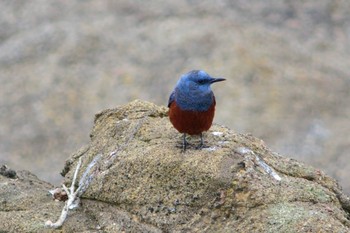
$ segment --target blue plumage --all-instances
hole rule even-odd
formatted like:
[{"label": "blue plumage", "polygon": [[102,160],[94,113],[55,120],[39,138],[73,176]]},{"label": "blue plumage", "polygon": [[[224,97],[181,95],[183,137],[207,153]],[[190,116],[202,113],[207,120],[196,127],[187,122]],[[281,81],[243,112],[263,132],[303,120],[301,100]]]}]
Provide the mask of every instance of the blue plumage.
[{"label": "blue plumage", "polygon": [[205,72],[201,70],[193,70],[181,76],[174,90],[171,94],[169,99],[168,106],[169,106],[171,102],[175,100],[177,104],[182,110],[191,111],[207,111],[212,104],[214,100],[214,96],[212,91],[210,87],[211,84],[218,81],[222,81],[225,79],[217,78],[213,78]]}]

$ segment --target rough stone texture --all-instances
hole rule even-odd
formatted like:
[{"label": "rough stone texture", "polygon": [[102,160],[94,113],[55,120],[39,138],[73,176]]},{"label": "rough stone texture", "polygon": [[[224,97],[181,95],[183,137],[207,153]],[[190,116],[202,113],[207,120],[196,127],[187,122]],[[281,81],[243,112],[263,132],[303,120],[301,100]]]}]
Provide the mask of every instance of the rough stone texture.
[{"label": "rough stone texture", "polygon": [[0,2],[0,163],[17,170],[31,170],[41,178],[58,184],[60,180],[59,171],[71,152],[87,143],[93,114],[101,109],[110,108],[140,98],[165,106],[169,94],[181,74],[193,69],[201,68],[214,75],[226,77],[226,84],[214,87],[218,108],[215,120],[241,133],[250,133],[264,140],[273,150],[305,162],[325,171],[340,182],[346,191],[350,194],[350,155],[350,137],[345,136],[350,130],[350,81],[350,0],[331,0],[308,1],[300,0],[236,0],[183,0],[171,1],[151,0],[143,1],[115,0],[81,1],[34,0],[28,1],[9,0]]},{"label": "rough stone texture", "polygon": [[67,220],[62,228],[58,230],[44,228],[44,224],[48,219],[56,221],[65,203],[54,201],[48,191],[52,185],[40,180],[30,172],[24,171],[20,171],[17,179],[11,179],[4,176],[0,175],[0,232],[93,232],[160,232],[157,228],[138,222],[128,213],[110,204],[97,201],[93,201],[84,199],[82,206],[77,210],[71,211]]},{"label": "rough stone texture", "polygon": [[[7,232],[350,232],[350,200],[342,191],[336,181],[321,171],[273,152],[267,148],[263,141],[249,135],[237,134],[223,126],[215,125],[204,135],[207,148],[196,151],[195,147],[199,142],[199,138],[193,137],[188,139],[192,145],[184,154],[181,150],[181,137],[171,125],[167,117],[167,109],[147,102],[134,101],[124,106],[103,111],[96,115],[90,143],[71,156],[62,172],[65,176],[65,183],[70,183],[78,158],[82,158],[83,164],[79,176],[81,176],[89,162],[97,156],[101,156],[100,160],[92,171],[94,178],[83,196],[82,205],[79,209],[72,211],[62,229],[54,230],[44,228],[45,220],[57,220],[64,202],[55,202],[46,192],[53,187],[27,172],[19,171],[15,179],[0,175],[0,230]],[[282,180],[276,180],[258,164],[257,155],[278,173]],[[241,154],[241,148],[251,149],[254,153]]]},{"label": "rough stone texture", "polygon": [[[199,142],[199,138],[193,137],[188,139],[192,145],[184,154],[181,150],[181,137],[171,125],[167,117],[167,108],[140,101],[134,101],[124,106],[97,113],[91,135],[91,142],[72,155],[61,173],[65,175],[65,183],[69,184],[78,159],[82,158],[83,163],[79,176],[81,176],[89,162],[98,155],[102,157],[92,171],[95,176],[83,197],[81,207],[71,212],[63,227],[57,230],[44,228],[46,220],[55,221],[59,216],[64,203],[53,201],[47,190],[54,188],[50,184],[42,181],[29,172],[19,171],[14,179],[0,174],[0,232],[7,232],[240,232],[348,232],[350,228],[349,215],[350,211],[349,198],[342,193],[336,181],[322,172],[292,159],[286,158],[271,151],[265,146],[263,141],[248,135],[237,134],[223,126],[215,125],[204,135],[207,148],[196,151],[195,147]],[[279,182],[268,174],[257,163],[256,154],[272,167],[283,179]],[[238,153],[243,147],[254,151],[255,155]]]}]

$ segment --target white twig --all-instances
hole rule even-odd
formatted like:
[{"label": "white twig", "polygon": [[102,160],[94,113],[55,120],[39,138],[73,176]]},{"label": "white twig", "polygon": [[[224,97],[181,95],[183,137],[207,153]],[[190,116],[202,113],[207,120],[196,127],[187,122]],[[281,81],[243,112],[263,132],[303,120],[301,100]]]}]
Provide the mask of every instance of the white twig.
[{"label": "white twig", "polygon": [[63,184],[62,185],[63,190],[67,193],[68,199],[65,204],[62,210],[61,215],[58,220],[54,223],[50,222],[52,221],[47,221],[45,224],[47,227],[58,228],[62,226],[67,217],[68,213],[69,210],[78,207],[79,203],[79,198],[85,191],[89,186],[92,180],[95,173],[89,174],[91,169],[95,166],[98,161],[102,156],[103,155],[99,154],[95,156],[95,157],[89,164],[86,169],[79,182],[79,185],[76,191],[75,189],[75,185],[76,181],[81,165],[81,157],[80,157],[76,168],[73,177],[72,183],[69,189]]},{"label": "white twig", "polygon": [[75,185],[76,180],[78,172],[81,166],[82,161],[81,157],[80,157],[75,171],[72,182],[70,189],[70,193],[72,194],[74,193]]},{"label": "white twig", "polygon": [[63,190],[67,193],[68,199],[65,203],[65,205],[58,220],[54,223],[50,222],[52,221],[46,221],[45,226],[53,228],[58,228],[62,226],[67,217],[69,209],[73,209],[79,206],[79,197],[83,194],[90,184],[96,172],[90,172],[92,168],[96,165],[100,158],[102,157],[100,153],[94,157],[94,159],[88,165],[79,182],[79,186],[75,191],[75,185],[78,173],[82,163],[82,161],[81,157],[80,157],[75,171],[73,177],[72,183],[69,189],[63,184],[62,185]]},{"label": "white twig", "polygon": [[75,192],[74,193],[76,178],[82,162],[80,157],[75,171],[70,189],[70,191],[63,183],[62,186],[64,190],[67,194],[68,195],[68,199],[65,203],[65,205],[58,220],[54,223],[53,224],[50,220],[45,223],[45,226],[53,228],[57,228],[61,227],[66,219],[70,208],[74,203],[78,197],[77,194],[79,190],[79,187],[78,190]]}]

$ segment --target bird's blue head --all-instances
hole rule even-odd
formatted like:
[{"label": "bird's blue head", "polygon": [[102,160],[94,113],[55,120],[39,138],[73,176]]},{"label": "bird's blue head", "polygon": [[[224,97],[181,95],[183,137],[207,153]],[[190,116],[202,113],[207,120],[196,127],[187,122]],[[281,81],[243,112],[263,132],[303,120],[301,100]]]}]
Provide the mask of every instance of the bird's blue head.
[{"label": "bird's blue head", "polygon": [[214,78],[212,77],[204,71],[200,70],[193,70],[181,76],[176,86],[175,91],[176,92],[175,97],[176,102],[184,109],[189,110],[193,110],[204,111],[208,109],[211,105],[213,101],[213,94],[210,85],[217,82],[226,80],[222,78]]}]

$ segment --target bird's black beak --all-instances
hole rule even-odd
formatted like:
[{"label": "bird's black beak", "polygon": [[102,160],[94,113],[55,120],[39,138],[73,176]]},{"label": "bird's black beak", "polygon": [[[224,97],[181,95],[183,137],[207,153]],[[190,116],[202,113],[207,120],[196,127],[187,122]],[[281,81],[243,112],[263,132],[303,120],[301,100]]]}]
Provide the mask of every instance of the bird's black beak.
[{"label": "bird's black beak", "polygon": [[221,78],[213,78],[210,83],[221,82],[219,81],[224,81],[227,79]]}]

